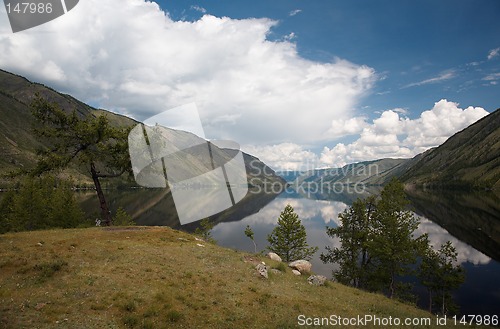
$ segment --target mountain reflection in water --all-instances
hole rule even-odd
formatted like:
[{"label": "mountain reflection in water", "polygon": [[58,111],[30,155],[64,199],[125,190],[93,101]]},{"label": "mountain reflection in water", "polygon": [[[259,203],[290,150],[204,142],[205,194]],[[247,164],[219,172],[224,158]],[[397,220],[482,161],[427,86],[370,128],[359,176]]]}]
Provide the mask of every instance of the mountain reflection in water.
[{"label": "mountain reflection in water", "polygon": [[[499,196],[492,192],[476,193],[461,193],[418,191],[413,190],[408,192],[412,207],[420,222],[417,234],[428,233],[431,244],[436,248],[449,239],[458,251],[458,260],[466,270],[466,281],[457,292],[456,298],[461,307],[462,314],[494,314],[500,305],[500,286],[498,282],[500,275],[500,224]],[[266,239],[276,225],[280,213],[288,203],[293,207],[306,228],[309,246],[318,246],[319,250],[311,260],[314,272],[330,277],[335,265],[322,263],[319,257],[325,246],[340,247],[339,239],[332,239],[326,235],[326,226],[335,226],[339,224],[338,215],[358,198],[380,193],[380,187],[371,187],[362,194],[348,193],[310,193],[303,191],[299,194],[287,190],[279,195],[261,193],[249,196],[236,206],[210,218],[217,224],[212,231],[212,235],[219,245],[253,253],[253,244],[243,233],[248,224],[253,230],[258,250],[265,250],[268,244]],[[174,204],[170,193],[163,189],[136,189],[138,190],[108,191],[107,196],[113,212],[121,206],[134,218],[139,225],[158,225],[167,226],[192,232],[200,222],[181,226],[177,217]],[[98,209],[97,198],[92,194],[84,194],[81,198],[87,213]]]}]

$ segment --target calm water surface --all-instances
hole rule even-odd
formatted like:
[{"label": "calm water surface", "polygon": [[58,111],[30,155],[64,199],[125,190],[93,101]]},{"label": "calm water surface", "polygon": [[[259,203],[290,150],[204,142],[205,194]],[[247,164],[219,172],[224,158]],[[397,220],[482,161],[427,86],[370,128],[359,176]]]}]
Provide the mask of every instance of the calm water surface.
[{"label": "calm water surface", "polygon": [[[425,205],[423,201],[414,197],[415,214],[420,220],[420,225],[416,234],[428,233],[432,245],[437,248],[446,241],[451,241],[457,250],[458,254],[458,260],[466,271],[466,281],[456,293],[455,300],[460,305],[462,314],[500,314],[500,264],[497,257],[500,250],[500,240],[498,235],[500,231],[500,217],[498,217],[498,209],[490,212],[477,209],[471,212],[484,218],[475,218],[459,207],[451,205],[434,203]],[[351,204],[352,197],[336,197],[344,201],[310,199],[299,195],[286,193],[280,195],[256,213],[237,221],[218,224],[213,230],[213,235],[220,245],[241,250],[253,252],[254,248],[252,241],[245,237],[244,230],[248,224],[253,229],[257,246],[259,250],[265,249],[267,245],[266,237],[273,229],[277,223],[278,216],[288,203],[293,207],[306,228],[309,246],[318,246],[319,250],[311,261],[314,272],[330,277],[335,266],[331,264],[323,264],[318,256],[325,251],[325,246],[340,247],[340,240],[327,237],[325,226],[335,227],[339,224],[338,215]],[[441,222],[441,227],[436,218],[432,220],[428,216],[439,211],[439,206],[445,209],[441,211],[447,216]],[[472,225],[457,223],[465,213]],[[454,236],[447,230],[446,226],[456,233],[461,233],[461,236]],[[456,209],[454,211],[446,210],[446,206]],[[425,298],[421,307],[427,307]],[[492,250],[490,256],[484,252]],[[457,215],[456,211],[461,212],[462,216]],[[464,226],[462,230],[456,229]]]},{"label": "calm water surface", "polygon": [[[437,248],[446,241],[452,241],[458,253],[458,260],[466,271],[466,281],[456,293],[455,300],[460,305],[462,314],[500,314],[500,198],[492,193],[473,194],[467,193],[444,193],[413,191],[409,195],[414,213],[420,220],[420,225],[416,234],[428,233],[432,245]],[[372,190],[363,195],[347,194],[319,195],[309,195],[285,192],[277,196],[268,197],[264,196],[243,205],[236,210],[227,211],[211,219],[218,223],[211,232],[219,245],[249,252],[254,252],[253,243],[243,234],[247,224],[253,229],[258,250],[264,250],[267,246],[266,238],[276,225],[280,213],[288,203],[292,205],[307,230],[308,242],[310,246],[318,246],[319,250],[312,260],[314,272],[330,277],[335,266],[331,264],[323,264],[318,257],[326,246],[340,246],[339,241],[326,236],[326,226],[334,227],[339,224],[338,215],[358,197],[366,197],[369,193],[377,194],[380,190]],[[180,226],[171,196],[163,190],[137,190],[135,191],[107,191],[107,196],[113,212],[121,205],[140,225],[164,225],[192,232],[198,223]],[[98,203],[93,193],[82,196],[82,202],[88,213],[97,215]],[[426,308],[427,298],[423,298],[422,307]]]}]

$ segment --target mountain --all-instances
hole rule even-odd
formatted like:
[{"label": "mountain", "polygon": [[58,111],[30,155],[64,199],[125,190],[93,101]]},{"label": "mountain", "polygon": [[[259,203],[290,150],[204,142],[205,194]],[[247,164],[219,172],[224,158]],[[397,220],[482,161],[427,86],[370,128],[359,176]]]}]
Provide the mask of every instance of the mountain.
[{"label": "mountain", "polygon": [[353,186],[361,184],[366,185],[382,185],[389,181],[392,177],[397,176],[406,171],[413,162],[412,159],[395,159],[387,158],[378,160],[361,162],[347,165],[341,168],[337,168],[315,169],[302,172],[283,171],[277,173],[281,176],[297,191],[312,189],[319,189],[328,195],[328,191],[341,186]]},{"label": "mountain", "polygon": [[[113,125],[130,127],[139,123],[134,120],[124,116],[100,109],[96,109],[68,95],[62,94],[41,84],[31,82],[22,77],[0,70],[0,174],[4,174],[19,167],[28,168],[33,165],[36,158],[36,150],[47,145],[43,140],[39,140],[32,132],[32,127],[36,124],[31,115],[29,105],[37,93],[51,102],[57,103],[61,108],[67,111],[76,111],[80,116],[85,117],[90,115],[97,116],[106,116]],[[244,159],[248,175],[248,181],[257,184],[273,183],[280,184],[285,183],[274,171],[263,163],[257,158],[244,153]],[[190,141],[194,144],[204,140],[197,136],[188,132],[165,128],[164,133],[177,140]],[[185,167],[193,168],[201,173],[207,171],[207,163],[200,154],[194,154],[198,150],[192,149],[189,157],[190,165]],[[225,163],[235,156],[235,150],[221,149],[211,143],[212,157]],[[67,170],[67,174],[81,181],[89,183],[90,181],[83,169],[73,166]]]},{"label": "mountain", "polygon": [[[30,104],[37,93],[51,102],[59,104],[65,110],[75,110],[81,118],[90,115],[105,115],[104,111],[96,110],[89,106],[68,95],[59,93],[52,89],[41,84],[31,82],[20,76],[1,70],[0,72],[0,175],[5,174],[20,167],[25,168],[31,167],[36,159],[36,150],[48,145],[33,134],[32,129],[35,124],[30,111]],[[91,179],[79,168],[73,166],[64,173],[83,183],[92,183]],[[128,125],[136,124],[134,120],[108,112],[111,124],[119,125],[123,121]],[[5,181],[0,180],[0,184],[5,185]]]},{"label": "mountain", "polygon": [[438,147],[427,151],[420,155],[418,159],[414,159],[414,164],[399,178],[408,184],[420,186],[450,188],[477,188],[496,189],[500,188],[500,109],[499,109],[452,136],[444,143]]},{"label": "mountain", "polygon": [[341,168],[315,169],[303,172],[285,171],[277,172],[284,179],[300,193],[301,190],[321,190],[315,193],[317,198],[330,195],[331,190],[341,186],[354,186],[358,184],[369,186],[383,185],[395,176],[406,184],[419,186],[450,189],[455,188],[467,189],[476,188],[496,189],[500,188],[500,109],[499,109],[452,136],[446,142],[439,146],[428,150],[410,159],[383,159],[349,164]]}]

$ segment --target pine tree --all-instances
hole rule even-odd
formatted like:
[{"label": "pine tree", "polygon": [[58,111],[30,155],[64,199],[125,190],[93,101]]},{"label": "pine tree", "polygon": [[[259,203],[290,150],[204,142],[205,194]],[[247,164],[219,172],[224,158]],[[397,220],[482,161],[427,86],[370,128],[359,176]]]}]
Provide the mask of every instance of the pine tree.
[{"label": "pine tree", "polygon": [[69,183],[58,181],[54,177],[47,176],[38,178],[25,177],[19,184],[18,188],[8,193],[0,205],[1,215],[1,222],[0,229],[2,232],[13,231],[19,231],[43,229],[55,227],[65,228],[76,227],[83,222],[84,214],[74,197],[74,193],[69,188]]},{"label": "pine tree", "polygon": [[120,128],[112,127],[106,116],[97,116],[90,114],[85,117],[75,111],[68,112],[60,108],[58,104],[49,102],[37,94],[31,105],[33,115],[36,121],[41,124],[41,128],[35,129],[35,134],[39,137],[44,138],[53,145],[50,149],[39,151],[39,158],[34,169],[29,173],[33,176],[38,176],[49,171],[66,168],[73,161],[87,168],[93,181],[100,204],[102,220],[105,225],[112,225],[112,218],[101,185],[100,179],[120,176],[126,172],[131,172],[131,165],[128,150],[128,137],[129,128]]},{"label": "pine tree", "polygon": [[301,259],[309,260],[318,249],[317,247],[308,247],[307,240],[306,231],[298,216],[291,205],[287,205],[283,211],[282,211],[278,220],[278,224],[267,238],[269,245],[268,249],[273,252],[279,255],[285,262],[289,262]]},{"label": "pine tree", "polygon": [[254,252],[257,253],[257,249],[256,244],[254,238],[254,233],[250,226],[248,224],[244,232],[246,236],[252,240],[254,247]]},{"label": "pine tree", "polygon": [[363,287],[366,285],[367,267],[370,263],[370,256],[368,253],[368,238],[370,231],[370,224],[375,206],[375,198],[371,197],[365,200],[357,199],[352,206],[339,215],[341,225],[334,228],[327,227],[327,235],[333,238],[340,237],[341,247],[337,248],[326,247],[327,252],[321,254],[320,259],[325,263],[336,263],[340,265],[338,270],[334,271],[333,275],[339,282],[356,287]]},{"label": "pine tree", "polygon": [[465,275],[461,265],[456,265],[457,259],[457,253],[455,248],[449,240],[442,245],[437,252],[429,246],[426,252],[422,258],[419,275],[421,282],[428,290],[429,302],[429,312],[432,312],[434,305],[439,306],[441,314],[444,315],[450,311],[455,312],[455,305],[453,302],[451,292],[459,287],[465,280]]},{"label": "pine tree", "polygon": [[131,216],[121,207],[120,206],[117,210],[115,215],[113,219],[113,224],[117,226],[135,226],[136,224],[133,220]]},{"label": "pine tree", "polygon": [[372,257],[377,262],[372,262],[371,266],[374,266],[372,274],[374,275],[371,281],[374,285],[372,288],[379,290],[385,290],[391,299],[396,295],[398,286],[397,281],[398,278],[411,273],[410,265],[415,264],[419,253],[427,243],[427,236],[423,235],[417,238],[413,236],[414,231],[418,228],[419,223],[418,219],[414,217],[412,212],[406,209],[409,202],[405,195],[403,185],[398,181],[394,179],[385,186],[381,193],[381,198],[378,202],[374,215],[373,225],[371,230],[368,244],[368,248]]},{"label": "pine tree", "polygon": [[428,243],[428,238],[425,234],[417,238],[413,235],[419,224],[418,219],[413,216],[412,212],[406,209],[408,203],[402,184],[396,180],[392,180],[382,191],[379,200],[371,197],[363,201],[358,199],[352,206],[339,215],[341,226],[334,228],[327,228],[327,235],[340,238],[341,246],[337,248],[326,247],[327,252],[321,255],[322,262],[330,262],[340,264],[339,270],[334,271],[334,276],[339,282],[372,291],[386,292],[391,297],[408,298],[409,285],[402,283],[399,279],[404,276],[412,273],[412,267],[416,262],[418,257],[425,249]]},{"label": "pine tree", "polygon": [[205,241],[213,243],[216,243],[216,239],[212,238],[211,232],[215,225],[209,218],[203,218],[199,223],[199,227],[196,228],[194,233],[197,235],[201,236]]}]

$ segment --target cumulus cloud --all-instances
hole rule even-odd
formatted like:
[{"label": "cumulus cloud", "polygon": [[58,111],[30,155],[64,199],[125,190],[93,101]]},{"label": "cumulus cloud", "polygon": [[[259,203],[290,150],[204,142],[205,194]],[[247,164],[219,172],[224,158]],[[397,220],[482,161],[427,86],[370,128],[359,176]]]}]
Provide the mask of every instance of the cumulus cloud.
[{"label": "cumulus cloud", "polygon": [[373,120],[372,124],[366,124],[357,140],[349,144],[340,143],[331,148],[324,147],[319,160],[322,166],[333,167],[340,167],[346,164],[355,162],[378,159],[387,157],[400,158],[411,157],[428,149],[442,144],[452,135],[480,119],[489,113],[482,108],[469,106],[465,109],[459,108],[459,104],[443,99],[436,103],[432,109],[422,112],[419,118],[413,120],[400,115],[397,111],[389,110],[383,112],[379,118]]},{"label": "cumulus cloud", "polygon": [[491,60],[499,56],[500,54],[500,47],[493,49],[489,51],[487,58],[489,60]]},{"label": "cumulus cloud", "polygon": [[[302,58],[297,52],[295,44],[289,40],[270,41],[266,37],[278,22],[267,18],[234,19],[206,14],[196,21],[175,21],[154,2],[139,0],[82,1],[66,15],[41,26],[16,34],[12,34],[5,14],[0,17],[0,67],[53,87],[92,104],[143,120],[162,111],[192,102],[197,104],[207,137],[219,139],[231,139],[240,143],[275,144],[286,142],[303,144],[323,139],[333,119],[350,117],[360,99],[371,87],[376,77],[372,68],[340,59],[327,63],[320,63]],[[203,13],[203,8],[192,6]]]},{"label": "cumulus cloud", "polygon": [[430,244],[436,251],[446,242],[451,241],[458,253],[457,263],[460,264],[470,262],[476,265],[490,263],[491,258],[487,256],[465,243],[459,240],[450,234],[443,228],[424,217],[416,215],[420,222],[416,232],[417,236],[427,233],[429,238]]},{"label": "cumulus cloud", "polygon": [[242,147],[244,151],[257,156],[267,164],[276,169],[301,171],[316,168],[338,168],[350,163],[385,158],[409,158],[445,142],[449,137],[480,119],[489,113],[482,108],[470,106],[464,109],[460,108],[458,104],[444,99],[435,103],[432,109],[425,111],[416,119],[410,119],[399,109],[383,111],[378,118],[373,119],[371,123],[364,117],[356,117],[345,120],[332,120],[332,128],[339,136],[350,135],[359,135],[352,143],[338,143],[332,147],[324,146],[319,154],[309,150],[306,146],[293,143],[286,143],[264,146],[246,145]]},{"label": "cumulus cloud", "polygon": [[337,137],[356,134],[360,133],[367,124],[365,121],[367,119],[364,117],[355,117],[348,119],[333,119],[331,122],[331,126],[327,133],[328,137],[334,138]]},{"label": "cumulus cloud", "polygon": [[245,145],[241,147],[243,151],[257,156],[268,165],[275,169],[296,171],[305,170],[318,167],[319,164],[318,157],[314,152],[307,150],[302,146],[294,143],[281,143],[281,144],[261,146],[255,145]]}]

